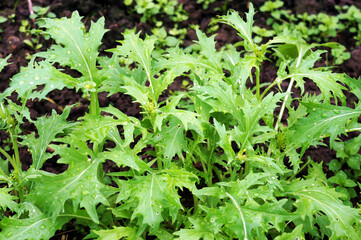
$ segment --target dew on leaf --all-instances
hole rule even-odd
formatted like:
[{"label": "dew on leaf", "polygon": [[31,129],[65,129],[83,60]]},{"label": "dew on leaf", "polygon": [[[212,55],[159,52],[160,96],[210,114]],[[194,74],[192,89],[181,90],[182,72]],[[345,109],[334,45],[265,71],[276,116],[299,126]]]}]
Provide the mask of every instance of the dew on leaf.
[{"label": "dew on leaf", "polygon": [[6,237],[10,237],[13,233],[12,232],[8,232],[6,235]]},{"label": "dew on leaf", "polygon": [[36,80],[40,80],[40,77],[36,75],[34,78]]},{"label": "dew on leaf", "polygon": [[69,51],[68,49],[67,54],[69,54],[70,56],[71,52],[70,49]]},{"label": "dew on leaf", "polygon": [[340,112],[340,110],[335,109],[332,111],[336,114],[339,114]]},{"label": "dew on leaf", "polygon": [[82,193],[84,195],[89,195],[89,191],[87,190],[83,190]]},{"label": "dew on leaf", "polygon": [[322,113],[321,116],[323,118],[327,118],[328,117],[327,113]]}]

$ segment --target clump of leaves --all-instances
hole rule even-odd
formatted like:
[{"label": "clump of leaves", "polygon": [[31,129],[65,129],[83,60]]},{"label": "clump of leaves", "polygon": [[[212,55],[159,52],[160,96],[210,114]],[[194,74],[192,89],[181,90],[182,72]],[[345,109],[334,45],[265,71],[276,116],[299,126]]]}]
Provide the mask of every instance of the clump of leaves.
[{"label": "clump of leaves", "polygon": [[[336,181],[327,178],[321,165],[310,160],[307,174],[299,174],[305,166],[301,159],[308,147],[322,144],[324,138],[329,137],[331,147],[337,147],[339,134],[360,130],[357,119],[361,114],[360,102],[352,108],[346,106],[344,92],[348,88],[359,98],[361,89],[358,81],[322,68],[313,67],[325,51],[319,47],[334,47],[338,44],[309,44],[295,36],[278,36],[259,46],[252,38],[254,9],[252,3],[244,21],[234,10],[214,21],[227,24],[238,30],[245,51],[216,51],[214,36],[208,37],[197,29],[199,54],[192,54],[177,47],[171,48],[154,58],[155,38],[147,36],[143,40],[133,31],[124,32],[124,38],[115,49],[109,49],[113,57],[99,56],[98,49],[105,31],[103,18],[92,24],[87,33],[77,12],[70,18],[42,20],[41,27],[57,42],[47,51],[36,54],[40,61],[32,60],[27,67],[13,77],[10,87],[0,96],[2,127],[10,136],[9,145],[14,151],[1,150],[1,190],[0,194],[2,215],[0,237],[8,239],[48,239],[67,222],[75,218],[75,224],[87,226],[91,229],[86,239],[146,239],[151,236],[161,239],[305,239],[305,235],[317,239],[355,239],[359,236],[361,217],[357,208],[349,206],[344,193],[335,188]],[[74,122],[67,121],[71,106],[65,108],[61,114],[54,113],[33,120],[25,106],[27,99],[43,99],[51,90],[65,87],[80,90],[90,95],[89,113]],[[131,96],[142,108],[141,119],[128,116],[112,106],[100,108],[97,94],[104,90],[112,94],[121,92]],[[265,84],[260,83],[261,67],[267,53],[274,53],[278,68],[277,79]],[[162,102],[160,97],[177,76],[186,76],[194,85],[186,92],[177,92]],[[41,170],[43,163],[55,155],[59,156],[58,162],[69,166],[62,174],[52,174]],[[32,154],[33,162],[29,170],[23,172],[17,151],[18,145],[27,146]],[[313,81],[322,92],[319,96],[311,96],[304,91],[305,78]],[[124,171],[104,174],[101,167],[106,160],[111,160]],[[22,121],[31,121],[37,129],[37,133],[20,134]],[[80,77],[73,77],[55,66],[79,71]],[[119,57],[133,60],[132,67],[121,66],[118,61]],[[13,103],[8,97],[13,92],[17,93],[22,106]],[[294,87],[301,88],[302,97],[295,98],[292,94]],[[275,88],[288,81],[288,89]],[[289,116],[286,123],[281,121],[286,110]],[[104,146],[109,141],[114,143],[112,149]],[[6,166],[8,161],[14,169],[9,170]],[[185,204],[182,198],[187,198],[191,204]],[[336,100],[340,105],[331,104]]]},{"label": "clump of leaves", "polygon": [[[261,28],[256,26],[254,29],[256,42],[261,42],[263,38],[268,38],[284,34],[288,35],[289,33],[296,34],[305,39],[306,41],[311,42],[323,43],[328,42],[330,38],[333,38],[340,34],[346,33],[354,35],[353,37],[356,41],[355,46],[349,46],[349,50],[360,44],[360,31],[361,13],[359,9],[354,6],[335,6],[335,9],[339,12],[337,15],[331,16],[324,13],[313,14],[309,14],[306,12],[302,14],[295,14],[286,9],[283,9],[284,2],[280,0],[272,1],[273,0],[268,0],[261,6],[260,11],[272,15],[267,20],[267,25],[271,26],[271,29]],[[331,54],[334,59],[333,63],[338,65],[349,59],[351,55],[344,45],[339,45],[339,47],[331,49]]]}]

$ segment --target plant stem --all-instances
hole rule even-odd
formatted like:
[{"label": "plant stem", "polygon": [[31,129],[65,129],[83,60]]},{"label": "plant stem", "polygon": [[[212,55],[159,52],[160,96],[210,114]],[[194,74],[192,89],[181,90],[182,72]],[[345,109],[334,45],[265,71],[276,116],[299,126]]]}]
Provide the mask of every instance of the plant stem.
[{"label": "plant stem", "polygon": [[[282,119],[287,102],[288,98],[292,89],[292,86],[295,80],[293,79],[295,78],[291,78],[291,80],[287,89],[286,92],[288,93],[290,93],[286,95],[281,107],[280,111],[275,127],[275,131],[277,132]],[[269,148],[267,154],[269,156],[271,156],[271,148]]]},{"label": "plant stem", "polygon": [[99,106],[98,95],[97,91],[93,92],[91,92],[91,96],[90,109],[90,114],[95,116],[96,115],[100,115],[100,110]]},{"label": "plant stem", "polygon": [[279,127],[279,122],[280,124],[284,113],[284,112],[287,102],[288,99],[291,92],[293,84],[295,80],[294,78],[291,78],[291,80],[287,89],[286,92],[288,93],[290,93],[286,95],[281,107],[279,117],[278,115],[278,119],[275,126],[275,131],[277,131]]},{"label": "plant stem", "polygon": [[256,96],[259,101],[260,101],[260,70],[258,65],[256,68],[256,73],[255,71],[256,77]]},{"label": "plant stem", "polygon": [[2,153],[9,161],[14,168],[14,169],[18,166],[16,166],[14,161],[13,160],[13,159],[6,151],[1,148],[0,149],[0,153]]},{"label": "plant stem", "polygon": [[309,158],[307,162],[296,172],[298,173],[296,173],[289,178],[288,180],[291,180],[296,176],[306,167],[311,163],[311,158]]}]

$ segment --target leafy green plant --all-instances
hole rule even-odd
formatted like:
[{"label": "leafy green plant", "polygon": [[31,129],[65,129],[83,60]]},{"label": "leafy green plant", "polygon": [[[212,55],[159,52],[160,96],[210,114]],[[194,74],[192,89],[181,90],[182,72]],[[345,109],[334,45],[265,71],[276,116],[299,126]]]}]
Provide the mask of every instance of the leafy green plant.
[{"label": "leafy green plant", "polygon": [[[157,15],[164,14],[168,15],[173,22],[180,22],[186,20],[188,17],[186,13],[182,8],[182,4],[180,6],[176,0],[135,0],[135,9],[138,14],[142,15],[141,21],[146,22],[151,22],[156,23],[156,26],[159,27],[162,25],[162,22],[157,20],[156,17]],[[133,4],[133,0],[124,0],[124,4],[128,6]]]},{"label": "leafy green plant", "polygon": [[[0,202],[1,210],[11,212],[2,216],[0,238],[11,239],[48,239],[66,223],[74,219],[77,225],[87,226],[91,229],[86,239],[228,239],[303,239],[311,237],[315,239],[355,239],[359,236],[361,217],[358,209],[350,206],[344,193],[335,189],[333,180],[328,181],[321,165],[311,161],[304,163],[301,158],[310,146],[322,144],[322,139],[329,137],[331,147],[336,147],[339,134],[360,130],[357,119],[361,114],[360,102],[355,103],[355,108],[346,107],[346,98],[343,92],[348,89],[360,98],[361,89],[359,81],[314,65],[324,52],[320,47],[336,47],[336,43],[320,44],[309,44],[296,36],[278,36],[261,45],[254,42],[252,34],[254,10],[252,3],[244,21],[234,10],[214,21],[234,27],[243,40],[236,45],[244,46],[243,52],[232,48],[216,52],[214,36],[209,37],[197,29],[199,54],[186,52],[178,47],[170,48],[153,58],[156,38],[148,36],[142,39],[133,31],[126,31],[120,45],[110,51],[113,57],[99,56],[98,49],[105,31],[103,18],[92,24],[88,33],[76,11],[71,18],[43,19],[40,25],[57,43],[45,52],[37,53],[29,65],[13,77],[10,86],[0,97],[2,126],[9,134],[14,157],[2,148],[1,153],[14,168],[9,170],[2,161]],[[67,121],[71,106],[66,107],[62,113],[31,119],[25,105],[28,99],[43,99],[51,90],[65,87],[83,91],[90,96],[89,112],[74,122]],[[142,110],[140,119],[128,116],[112,106],[99,108],[98,93],[102,91],[112,94],[122,92],[132,97]],[[276,79],[269,83],[261,84],[262,64],[268,53],[273,53],[278,70]],[[186,76],[193,84],[188,91],[175,93],[163,101],[160,96],[178,76]],[[33,162],[29,170],[21,171],[21,161],[15,158],[17,145],[26,146],[32,154]],[[68,169],[61,174],[52,174],[42,170],[43,163],[56,156],[59,163],[68,164]],[[322,92],[319,96],[311,96],[303,91],[306,78],[314,82]],[[104,174],[102,166],[106,160],[111,160],[123,170]],[[21,133],[21,121],[30,121],[37,129],[36,133]],[[53,65],[78,71],[81,77],[73,77]],[[132,67],[119,65],[118,58],[130,58],[133,62]],[[293,87],[301,88],[302,97],[297,98],[292,95]],[[15,104],[8,98],[15,91],[21,105]],[[282,82],[288,82],[288,89],[277,88]],[[300,174],[307,166],[308,174]],[[113,142],[112,147],[107,147],[106,142]],[[286,111],[289,116],[285,122],[284,116]]]},{"label": "leafy green plant", "polygon": [[[267,19],[267,24],[273,28],[271,29],[260,28],[258,27],[254,28],[255,37],[255,41],[259,43],[263,39],[282,34],[296,34],[303,38],[309,42],[314,42],[323,43],[328,42],[330,38],[335,37],[345,31],[355,34],[356,46],[360,43],[359,39],[361,39],[359,35],[361,11],[354,6],[347,6],[343,7],[335,6],[335,9],[339,11],[339,14],[334,16],[330,16],[324,13],[312,14],[305,13],[301,14],[294,14],[285,9],[282,9],[284,3],[278,0],[274,1],[269,0],[265,2],[263,6],[261,6],[260,11],[270,13],[271,17]],[[342,45],[337,48],[332,49],[331,54],[335,59],[333,63],[338,65],[349,59],[350,59],[350,53],[346,51],[346,47]]]}]

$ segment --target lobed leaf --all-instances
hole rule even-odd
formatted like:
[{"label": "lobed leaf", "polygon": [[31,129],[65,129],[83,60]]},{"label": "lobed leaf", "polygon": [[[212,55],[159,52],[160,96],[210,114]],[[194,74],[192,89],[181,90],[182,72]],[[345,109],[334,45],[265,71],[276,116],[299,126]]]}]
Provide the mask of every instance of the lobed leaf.
[{"label": "lobed leaf", "polygon": [[32,166],[35,170],[39,170],[42,166],[44,162],[53,155],[46,152],[49,145],[56,137],[57,134],[62,133],[66,129],[71,127],[75,124],[68,123],[66,120],[69,115],[70,111],[70,107],[67,106],[64,110],[62,115],[58,115],[53,109],[52,115],[49,117],[44,116],[37,119],[34,123],[37,129],[39,137],[35,137],[35,134],[30,134],[23,137],[23,144],[28,146],[31,150],[33,162]]},{"label": "lobed leaf", "polygon": [[139,225],[146,224],[151,227],[151,232],[156,232],[159,228],[160,224],[164,219],[164,218],[168,213],[172,218],[174,222],[177,217],[178,211],[183,209],[179,199],[178,190],[186,187],[191,190],[195,188],[194,183],[197,177],[193,174],[183,169],[172,168],[158,173],[153,173],[146,176],[139,176],[132,180],[125,181],[117,180],[118,185],[121,189],[116,202],[120,201],[124,202],[123,208],[132,208],[128,210],[133,210],[131,218],[138,218]]},{"label": "lobed leaf", "polygon": [[315,144],[322,138],[330,136],[330,143],[332,147],[334,141],[338,135],[345,132],[346,126],[351,119],[356,118],[361,115],[361,109],[357,108],[353,109],[346,107],[332,105],[323,103],[323,104],[300,102],[307,107],[309,115],[303,118],[301,118],[288,129],[286,134],[288,144],[285,150],[286,154],[292,158],[290,159],[295,165],[299,158],[295,151],[302,146],[301,156],[310,145]]},{"label": "lobed leaf", "polygon": [[337,239],[345,237],[353,239],[358,237],[356,229],[360,224],[361,218],[358,212],[358,210],[345,205],[343,203],[340,199],[343,195],[343,194],[336,192],[334,188],[330,188],[319,183],[312,179],[307,180],[296,181],[288,185],[285,189],[285,194],[296,196],[297,198],[295,205],[297,209],[296,213],[300,214],[306,225],[308,224],[312,228],[315,220],[310,216],[314,216],[317,213],[326,215],[328,219],[328,222],[324,222],[325,226],[319,226],[322,227],[329,228],[332,232],[329,239]]},{"label": "lobed leaf", "polygon": [[16,211],[18,207],[18,204],[14,201],[18,198],[8,193],[14,189],[10,188],[7,188],[3,187],[1,188],[0,189],[0,207],[1,207],[3,211],[7,211],[5,210],[8,209],[11,211]]},{"label": "lobed leaf", "polygon": [[63,211],[65,202],[70,199],[73,203],[73,206],[75,210],[79,207],[84,207],[91,218],[95,223],[99,223],[96,207],[98,203],[110,205],[103,191],[107,188],[98,178],[98,165],[106,159],[97,158],[91,159],[86,152],[80,152],[74,147],[69,148],[63,145],[55,146],[54,144],[53,148],[55,152],[61,156],[59,162],[69,164],[69,169],[63,173],[56,175],[44,175],[36,179],[34,190],[28,195],[29,200],[33,201],[42,211],[46,213],[54,219]]},{"label": "lobed leaf", "polygon": [[69,221],[73,217],[66,216],[62,216],[55,219],[48,217],[44,214],[38,213],[28,218],[21,219],[16,217],[10,218],[4,218],[0,223],[0,227],[2,231],[0,233],[0,239],[13,240],[18,240],[41,239],[50,239],[55,234],[56,230],[61,229],[64,224]]},{"label": "lobed leaf", "polygon": [[108,240],[121,239],[125,237],[127,239],[137,239],[136,230],[136,229],[129,227],[114,227],[113,229],[99,230],[93,230],[93,232],[99,236],[98,240]]},{"label": "lobed leaf", "polygon": [[243,20],[236,11],[232,10],[228,12],[226,16],[221,16],[213,22],[218,22],[225,23],[231,26],[238,31],[239,36],[243,38],[246,42],[245,47],[247,51],[249,51],[253,49],[255,45],[253,41],[252,34],[253,19],[255,12],[254,13],[254,8],[252,3],[250,3],[249,6],[249,11],[246,15],[246,21]]},{"label": "lobed leaf", "polygon": [[45,58],[51,62],[56,62],[63,66],[67,66],[78,71],[82,74],[81,80],[99,85],[101,81],[97,75],[98,70],[97,67],[98,48],[101,44],[101,40],[107,31],[104,28],[104,18],[100,18],[96,23],[92,22],[88,33],[85,32],[85,27],[81,20],[78,11],[74,11],[71,18],[52,19],[48,18],[43,19],[39,24],[39,28],[46,28],[45,32],[51,36],[56,41],[57,45],[53,45],[47,52],[38,53],[36,56]]}]

